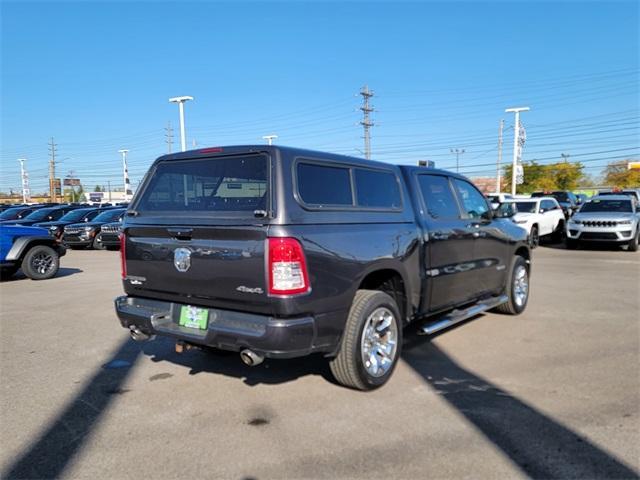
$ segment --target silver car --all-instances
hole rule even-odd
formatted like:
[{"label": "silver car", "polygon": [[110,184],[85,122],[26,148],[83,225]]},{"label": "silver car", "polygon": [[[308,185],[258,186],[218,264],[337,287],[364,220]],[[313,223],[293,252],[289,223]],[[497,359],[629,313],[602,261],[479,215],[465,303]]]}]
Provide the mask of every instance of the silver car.
[{"label": "silver car", "polygon": [[617,243],[621,245],[626,245],[629,251],[638,251],[639,235],[640,213],[638,209],[638,204],[633,197],[626,195],[607,195],[605,196],[596,196],[582,206],[579,211],[570,218],[566,226],[566,246],[570,249],[576,248],[583,242],[596,242]]}]

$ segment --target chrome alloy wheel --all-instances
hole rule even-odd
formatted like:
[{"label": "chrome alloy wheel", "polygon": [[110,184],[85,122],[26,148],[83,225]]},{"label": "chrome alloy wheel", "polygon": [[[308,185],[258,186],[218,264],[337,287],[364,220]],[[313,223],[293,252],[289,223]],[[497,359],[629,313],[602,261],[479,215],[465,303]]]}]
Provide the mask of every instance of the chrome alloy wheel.
[{"label": "chrome alloy wheel", "polygon": [[522,307],[525,303],[527,299],[529,286],[528,277],[528,273],[526,267],[522,265],[519,265],[516,270],[514,276],[513,292],[514,296],[514,301],[518,307]]},{"label": "chrome alloy wheel", "polygon": [[53,256],[44,252],[38,252],[31,260],[31,266],[33,270],[42,275],[46,274],[52,270],[55,266],[55,264]]},{"label": "chrome alloy wheel", "polygon": [[398,330],[397,322],[392,312],[388,309],[384,307],[380,307],[373,311],[366,321],[364,327],[361,340],[361,355],[363,364],[368,374],[374,377],[380,377],[387,373],[394,363],[397,350]]}]

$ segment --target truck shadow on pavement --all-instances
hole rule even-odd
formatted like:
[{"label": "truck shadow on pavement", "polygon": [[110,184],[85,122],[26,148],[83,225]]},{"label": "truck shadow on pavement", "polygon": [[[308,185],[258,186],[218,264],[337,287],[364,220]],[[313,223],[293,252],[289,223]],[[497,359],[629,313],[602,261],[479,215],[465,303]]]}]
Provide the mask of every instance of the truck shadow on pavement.
[{"label": "truck shadow on pavement", "polygon": [[426,337],[420,337],[411,332],[407,332],[403,355],[405,362],[415,371],[421,375],[432,390],[463,416],[494,445],[500,449],[527,477],[538,479],[591,478],[631,479],[640,477],[638,473],[592,443],[584,437],[576,433],[504,390],[459,365]]},{"label": "truck shadow on pavement", "polygon": [[240,359],[239,353],[206,349],[201,350],[195,349],[179,354],[175,352],[175,342],[165,338],[158,337],[155,341],[143,344],[143,352],[154,362],[170,362],[190,369],[188,374],[212,373],[240,379],[248,386],[255,386],[261,384],[279,384],[293,381],[301,377],[311,375],[319,375],[329,382],[336,384],[330,372],[327,361],[320,353],[299,359],[285,360],[265,359],[262,364],[252,367],[245,365]]},{"label": "truck shadow on pavement", "polygon": [[[419,374],[431,388],[461,414],[510,459],[529,478],[637,478],[639,474],[587,440],[505,391],[460,366],[426,338],[408,332],[403,359]],[[123,385],[142,354],[150,356],[152,361],[169,361],[191,368],[191,373],[210,372],[241,378],[250,386],[260,383],[275,384],[291,381],[306,375],[320,375],[333,383],[324,357],[314,356],[296,361],[271,361],[257,367],[245,367],[235,354],[210,356],[202,352],[195,351],[180,355],[173,352],[171,342],[164,340],[141,345],[127,338],[118,345],[110,357],[57,416],[2,473],[1,477],[9,479],[60,477],[68,465],[88,441],[115,397],[127,393]]]},{"label": "truck shadow on pavement", "polygon": [[[141,353],[141,347],[128,338],[118,345],[109,359],[91,378],[82,389],[64,408],[61,412],[29,446],[26,450],[15,459],[2,473],[1,479],[26,479],[55,478],[60,477],[68,463],[81,450],[115,397],[127,391],[121,388]],[[46,392],[41,393],[46,398]]]}]

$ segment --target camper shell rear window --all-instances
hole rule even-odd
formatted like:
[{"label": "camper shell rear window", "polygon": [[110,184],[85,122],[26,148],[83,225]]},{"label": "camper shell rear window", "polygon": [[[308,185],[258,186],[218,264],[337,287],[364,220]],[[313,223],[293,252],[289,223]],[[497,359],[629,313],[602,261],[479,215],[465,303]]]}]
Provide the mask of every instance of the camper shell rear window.
[{"label": "camper shell rear window", "polygon": [[213,213],[225,216],[253,216],[256,210],[268,210],[269,186],[269,159],[264,154],[167,161],[161,161],[155,167],[134,209],[139,214],[168,214],[209,215]]}]

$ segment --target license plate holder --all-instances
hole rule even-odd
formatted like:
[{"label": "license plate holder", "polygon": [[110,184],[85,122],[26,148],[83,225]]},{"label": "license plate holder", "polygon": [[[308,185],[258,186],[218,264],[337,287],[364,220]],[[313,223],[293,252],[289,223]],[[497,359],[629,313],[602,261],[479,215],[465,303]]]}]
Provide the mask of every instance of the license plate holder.
[{"label": "license plate holder", "polygon": [[208,309],[196,307],[188,305],[183,305],[180,310],[179,325],[184,327],[202,330],[206,330],[208,326]]}]

